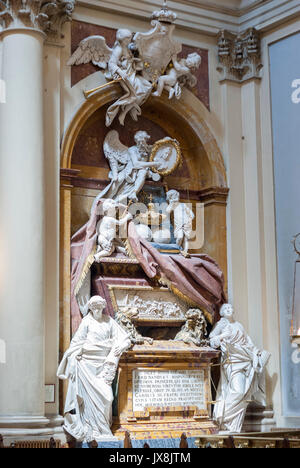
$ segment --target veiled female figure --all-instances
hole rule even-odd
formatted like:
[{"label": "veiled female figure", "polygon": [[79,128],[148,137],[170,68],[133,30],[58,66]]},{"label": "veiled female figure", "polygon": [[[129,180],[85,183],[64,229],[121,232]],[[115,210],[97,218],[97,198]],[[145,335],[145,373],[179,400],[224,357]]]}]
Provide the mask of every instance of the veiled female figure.
[{"label": "veiled female figure", "polygon": [[221,309],[220,314],[222,318],[218,323],[210,335],[210,345],[214,348],[221,348],[222,355],[221,360],[221,375],[216,397],[217,402],[214,408],[214,419],[218,424],[221,430],[227,431],[233,433],[237,433],[241,432],[248,404],[251,400],[265,407],[264,378],[264,370],[270,357],[269,353],[265,351],[261,351],[255,346],[250,338],[246,333],[242,325],[234,320],[233,313],[233,307],[229,304],[224,304]]},{"label": "veiled female figure", "polygon": [[112,437],[111,427],[112,421],[112,404],[113,400],[112,383],[114,379],[121,354],[131,346],[131,341],[125,331],[110,317],[102,314],[107,302],[99,296],[93,296],[88,303],[88,313],[81,323],[58,369],[58,378],[65,380],[69,379],[69,386],[65,406],[65,419],[64,430],[78,441],[90,442]]}]

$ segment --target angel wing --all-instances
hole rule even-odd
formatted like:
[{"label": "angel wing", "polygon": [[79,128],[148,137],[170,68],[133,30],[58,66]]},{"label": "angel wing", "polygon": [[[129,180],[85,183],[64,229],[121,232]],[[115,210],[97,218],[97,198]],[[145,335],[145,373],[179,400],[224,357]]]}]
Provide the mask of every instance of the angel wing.
[{"label": "angel wing", "polygon": [[105,156],[108,160],[110,164],[112,171],[116,163],[117,162],[123,165],[127,164],[129,160],[128,148],[120,142],[118,132],[115,130],[111,130],[107,135],[105,139],[103,147]]},{"label": "angel wing", "polygon": [[99,67],[103,69],[107,69],[107,64],[111,56],[112,50],[107,46],[105,38],[101,36],[91,36],[86,38],[81,41],[78,47],[71,57],[67,63],[69,65],[75,65],[86,64],[90,62]]}]

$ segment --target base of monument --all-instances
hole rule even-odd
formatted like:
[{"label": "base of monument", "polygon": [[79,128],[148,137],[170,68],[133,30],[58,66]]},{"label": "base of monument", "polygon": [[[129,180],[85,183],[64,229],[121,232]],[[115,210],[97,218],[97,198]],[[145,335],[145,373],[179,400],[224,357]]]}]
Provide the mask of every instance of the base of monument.
[{"label": "base of monument", "polygon": [[256,404],[250,404],[248,408],[242,430],[243,433],[248,432],[269,432],[276,428],[276,421],[274,417],[274,412],[272,408],[267,408],[255,405]]},{"label": "base of monument", "polygon": [[122,356],[119,365],[119,372],[118,387],[119,391],[118,404],[118,416],[115,420],[112,431],[116,437],[123,439],[126,431],[130,432],[130,437],[134,439],[179,439],[184,432],[187,437],[195,437],[207,434],[214,434],[218,431],[211,419],[211,366],[214,360],[219,357],[219,352],[210,348],[200,348],[192,344],[172,341],[154,341],[153,346],[148,343],[141,345],[136,345],[129,351]]},{"label": "base of monument", "polygon": [[217,426],[211,421],[205,421],[201,423],[193,421],[187,421],[185,422],[151,423],[147,424],[144,423],[140,424],[125,424],[118,427],[114,425],[112,431],[119,440],[124,440],[125,431],[129,431],[131,439],[145,440],[154,439],[180,439],[182,434],[185,433],[188,438],[217,434],[218,432]]}]

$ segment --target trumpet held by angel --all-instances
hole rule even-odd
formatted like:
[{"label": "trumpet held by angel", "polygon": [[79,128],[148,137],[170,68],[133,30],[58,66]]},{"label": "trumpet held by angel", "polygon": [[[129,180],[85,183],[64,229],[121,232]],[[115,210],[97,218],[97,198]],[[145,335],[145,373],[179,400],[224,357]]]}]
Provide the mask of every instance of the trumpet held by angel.
[{"label": "trumpet held by angel", "polygon": [[141,114],[141,106],[151,94],[152,89],[152,85],[138,73],[143,67],[142,61],[135,57],[130,47],[133,35],[131,31],[124,29],[117,30],[115,45],[111,48],[107,46],[105,38],[101,36],[92,36],[82,40],[72,56],[68,62],[68,65],[75,65],[86,64],[91,62],[96,66],[105,71],[105,77],[110,81],[119,81],[124,91],[123,96],[112,104],[108,109],[106,117],[106,126],[110,126],[119,112],[119,121],[123,125],[128,112],[135,122]]},{"label": "trumpet held by angel", "polygon": [[[112,48],[108,46],[104,37],[95,35],[82,40],[68,62],[69,66],[92,63],[104,71],[105,77],[109,82],[119,82],[124,94],[109,106],[106,116],[106,126],[110,127],[118,114],[120,123],[124,125],[126,116],[129,114],[133,120],[137,121],[142,112],[141,108],[151,95],[160,96],[164,89],[168,91],[170,100],[175,96],[179,99],[182,93],[182,87],[187,86],[194,87],[198,80],[193,74],[199,67],[201,63],[201,57],[196,53],[192,53],[185,59],[178,59],[178,54],[182,50],[182,46],[174,41],[172,35],[174,25],[164,26],[157,21],[155,27],[147,33],[133,33],[126,29],[119,29],[116,34],[116,40]],[[86,97],[103,88],[104,85],[85,93]],[[157,69],[159,63],[160,74],[148,72],[153,68]],[[148,62],[153,60],[153,66]]]}]

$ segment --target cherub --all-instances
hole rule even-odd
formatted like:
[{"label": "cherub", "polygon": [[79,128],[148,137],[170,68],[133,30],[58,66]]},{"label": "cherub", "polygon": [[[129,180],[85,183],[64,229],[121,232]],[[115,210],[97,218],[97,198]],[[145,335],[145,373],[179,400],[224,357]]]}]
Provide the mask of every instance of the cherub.
[{"label": "cherub", "polygon": [[194,215],[191,209],[184,203],[180,203],[180,194],[175,190],[169,190],[166,195],[166,200],[168,201],[169,205],[166,210],[169,214],[174,211],[175,236],[177,245],[182,248],[181,254],[186,257],[190,256],[188,253],[189,247],[189,241],[192,237],[192,222],[194,218]]},{"label": "cherub", "polygon": [[119,29],[116,34],[116,40],[112,48],[108,47],[104,37],[95,35],[94,36],[90,36],[82,40],[77,48],[66,64],[70,66],[85,64],[91,62],[96,66],[104,70],[106,78],[110,80],[118,77],[122,74],[121,70],[126,70],[130,64],[134,61],[133,55],[129,48],[132,38],[132,32],[126,29]]},{"label": "cherub", "polygon": [[120,245],[120,242],[117,238],[117,234],[116,230],[117,226],[121,226],[125,225],[128,221],[132,219],[132,215],[129,213],[121,219],[119,220],[116,219],[116,208],[121,206],[126,209],[125,205],[117,204],[114,200],[108,199],[103,202],[102,209],[104,216],[99,222],[96,229],[98,237],[97,242],[98,245],[96,254],[94,256],[95,261],[99,263],[101,258],[111,256],[114,251],[126,254],[125,248]]},{"label": "cherub", "polygon": [[158,80],[157,89],[152,95],[157,97],[161,96],[164,89],[169,90],[169,99],[172,99],[174,95],[178,100],[181,96],[182,88],[185,84],[187,84],[192,87],[196,86],[197,81],[196,77],[191,73],[198,69],[201,63],[201,56],[196,53],[190,53],[186,59],[177,60],[177,57],[173,57],[172,62],[173,66],[165,75],[161,76]]}]

